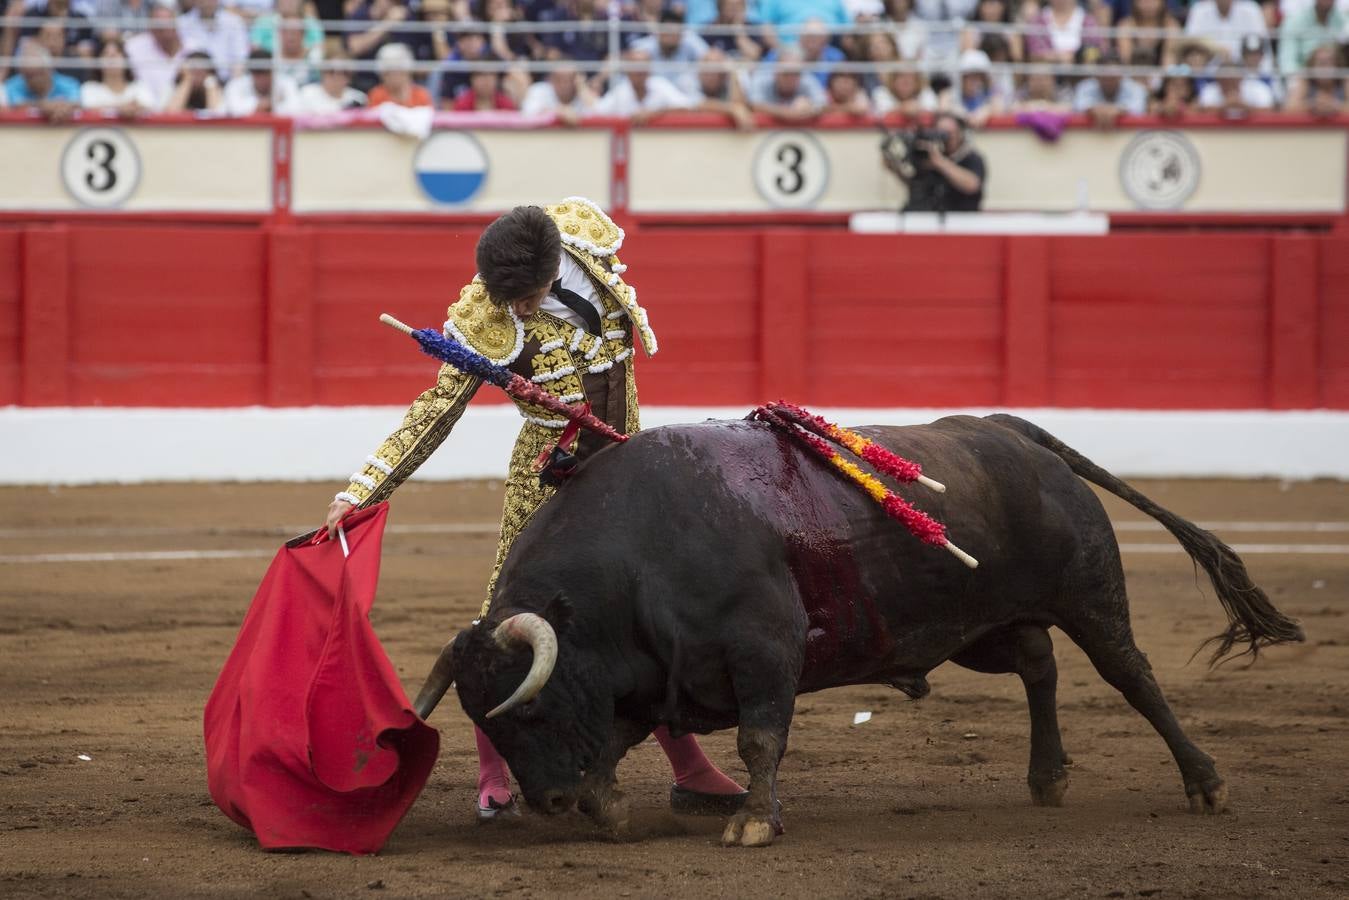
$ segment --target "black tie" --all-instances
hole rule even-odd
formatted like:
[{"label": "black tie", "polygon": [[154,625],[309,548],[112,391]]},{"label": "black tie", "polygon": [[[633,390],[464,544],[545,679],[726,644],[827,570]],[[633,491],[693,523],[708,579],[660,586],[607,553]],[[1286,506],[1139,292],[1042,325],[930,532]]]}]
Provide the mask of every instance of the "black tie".
[{"label": "black tie", "polygon": [[582,317],[589,332],[597,336],[601,334],[602,325],[599,314],[591,303],[578,294],[563,287],[559,279],[552,284],[552,292],[560,302]]}]

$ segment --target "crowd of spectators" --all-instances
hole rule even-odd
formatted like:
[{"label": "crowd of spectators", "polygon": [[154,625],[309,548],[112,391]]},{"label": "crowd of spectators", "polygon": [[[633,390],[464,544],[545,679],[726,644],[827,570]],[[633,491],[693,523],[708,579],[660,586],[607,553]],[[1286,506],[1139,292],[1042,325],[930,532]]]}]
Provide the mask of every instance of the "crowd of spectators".
[{"label": "crowd of spectators", "polygon": [[[1346,80],[1333,71],[1346,66],[1349,0],[890,0],[556,0],[4,0],[6,15],[31,20],[0,29],[0,106],[35,107],[58,119],[80,108],[138,112],[195,112],[208,115],[313,114],[384,104],[557,116],[567,122],[594,114],[644,120],[668,110],[716,111],[745,126],[759,113],[798,123],[821,117],[913,116],[948,109],[977,125],[996,114],[1086,114],[1105,125],[1121,114],[1179,115],[1208,109],[1232,117],[1270,108],[1332,116],[1346,110]],[[608,22],[615,9],[626,27],[587,29],[573,23]],[[506,28],[521,21],[541,23],[535,33]]]}]

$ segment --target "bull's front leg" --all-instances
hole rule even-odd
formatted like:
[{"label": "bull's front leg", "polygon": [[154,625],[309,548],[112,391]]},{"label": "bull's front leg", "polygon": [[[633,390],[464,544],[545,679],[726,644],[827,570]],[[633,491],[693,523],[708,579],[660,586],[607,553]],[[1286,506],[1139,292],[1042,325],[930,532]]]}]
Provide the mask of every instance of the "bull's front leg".
[{"label": "bull's front leg", "polygon": [[615,722],[609,743],[599,760],[585,773],[578,796],[578,808],[598,825],[616,836],[623,834],[628,826],[629,812],[627,800],[617,787],[616,768],[629,749],[644,740],[651,732],[650,727],[619,717]]}]

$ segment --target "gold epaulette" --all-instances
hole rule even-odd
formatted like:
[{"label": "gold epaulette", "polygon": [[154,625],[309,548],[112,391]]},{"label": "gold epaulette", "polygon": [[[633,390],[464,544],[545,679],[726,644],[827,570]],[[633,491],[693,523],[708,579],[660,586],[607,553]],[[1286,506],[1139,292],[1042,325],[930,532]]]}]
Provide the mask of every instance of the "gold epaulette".
[{"label": "gold epaulette", "polygon": [[597,205],[583,197],[568,197],[560,203],[545,207],[545,212],[556,222],[565,249],[596,282],[606,287],[633,323],[635,332],[648,356],[654,355],[658,349],[656,338],[649,325],[647,313],[637,302],[635,289],[623,281],[622,275],[628,267],[619,262],[617,254],[624,240],[624,231]]},{"label": "gold epaulette", "polygon": [[459,300],[449,307],[445,330],[447,335],[474,350],[494,363],[505,366],[515,361],[524,346],[524,328],[522,322],[509,307],[492,302],[482,281],[476,278],[462,289]]}]

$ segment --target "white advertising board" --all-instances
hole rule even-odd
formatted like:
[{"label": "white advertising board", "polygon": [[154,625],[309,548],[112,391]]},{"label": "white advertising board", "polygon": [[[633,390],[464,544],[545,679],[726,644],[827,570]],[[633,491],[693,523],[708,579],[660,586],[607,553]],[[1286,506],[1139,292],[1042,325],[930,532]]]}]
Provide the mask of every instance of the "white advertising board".
[{"label": "white advertising board", "polygon": [[5,165],[0,168],[0,210],[58,212],[101,211],[113,213],[178,212],[270,213],[273,205],[273,130],[266,125],[212,126],[175,125],[163,126],[113,122],[92,122],[69,126],[0,125],[0,146],[5,147]]}]

